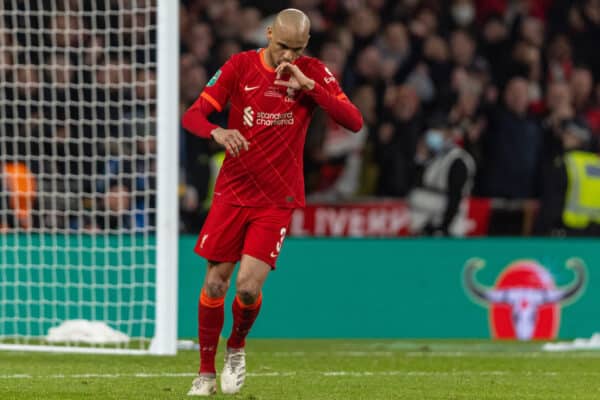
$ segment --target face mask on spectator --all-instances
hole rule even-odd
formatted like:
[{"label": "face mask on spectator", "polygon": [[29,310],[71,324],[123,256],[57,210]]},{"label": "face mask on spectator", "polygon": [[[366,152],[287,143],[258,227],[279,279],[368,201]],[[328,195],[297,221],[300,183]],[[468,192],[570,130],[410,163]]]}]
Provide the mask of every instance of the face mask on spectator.
[{"label": "face mask on spectator", "polygon": [[463,26],[469,25],[474,19],[475,15],[475,11],[473,6],[469,4],[459,4],[452,6],[451,13],[454,20],[458,25]]},{"label": "face mask on spectator", "polygon": [[430,151],[434,153],[438,153],[443,149],[444,145],[444,137],[442,131],[431,129],[426,132],[425,138],[425,142]]}]

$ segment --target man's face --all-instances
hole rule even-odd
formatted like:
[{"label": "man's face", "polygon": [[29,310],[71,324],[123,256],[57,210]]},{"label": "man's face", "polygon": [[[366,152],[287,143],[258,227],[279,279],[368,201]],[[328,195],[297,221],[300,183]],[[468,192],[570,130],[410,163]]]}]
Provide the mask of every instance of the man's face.
[{"label": "man's face", "polygon": [[590,94],[592,90],[593,86],[593,77],[591,72],[589,69],[581,68],[577,68],[572,72],[571,84],[573,92],[577,98],[587,98]]},{"label": "man's face", "polygon": [[472,39],[468,35],[461,31],[458,31],[451,35],[450,45],[452,56],[457,63],[463,66],[465,66],[471,63],[473,59],[475,51],[475,44]]},{"label": "man's face", "polygon": [[405,85],[398,88],[396,101],[393,112],[395,117],[401,121],[408,121],[412,119],[416,114],[418,110],[419,106],[419,98],[414,88]]},{"label": "man's face", "polygon": [[276,25],[272,28],[268,28],[267,35],[269,42],[268,48],[272,58],[273,63],[277,66],[282,62],[286,62],[293,63],[297,58],[301,56],[308,43],[309,34],[305,32],[300,32],[294,29],[290,29]]},{"label": "man's face", "polygon": [[509,83],[506,89],[505,96],[505,102],[509,109],[515,113],[520,115],[526,113],[528,106],[529,102],[528,93],[528,84],[526,80],[522,78],[513,78]]},{"label": "man's face", "polygon": [[582,139],[578,136],[567,130],[562,133],[561,138],[564,150],[571,150],[578,149],[582,148],[584,143]]},{"label": "man's face", "polygon": [[553,111],[557,110],[561,107],[567,106],[571,104],[571,93],[570,88],[568,84],[564,82],[556,82],[551,84],[548,88],[547,99],[547,104],[549,109]]}]

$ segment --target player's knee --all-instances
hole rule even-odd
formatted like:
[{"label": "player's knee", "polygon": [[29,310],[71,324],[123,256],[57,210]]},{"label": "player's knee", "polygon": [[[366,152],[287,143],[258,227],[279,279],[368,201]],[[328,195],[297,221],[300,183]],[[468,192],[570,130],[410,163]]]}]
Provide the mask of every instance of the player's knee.
[{"label": "player's knee", "polygon": [[221,281],[208,281],[206,284],[204,289],[208,297],[215,298],[224,297],[227,291],[228,287],[227,282]]},{"label": "player's knee", "polygon": [[247,288],[239,288],[236,293],[241,302],[246,305],[250,305],[255,303],[258,297],[258,290],[255,290]]}]

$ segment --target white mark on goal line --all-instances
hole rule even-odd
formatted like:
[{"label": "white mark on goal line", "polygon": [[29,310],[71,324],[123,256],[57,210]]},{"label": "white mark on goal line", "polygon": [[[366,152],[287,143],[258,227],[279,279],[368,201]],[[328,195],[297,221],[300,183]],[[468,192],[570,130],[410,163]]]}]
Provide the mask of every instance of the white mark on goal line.
[{"label": "white mark on goal line", "polygon": [[[396,371],[336,371],[294,372],[266,372],[248,373],[247,376],[252,377],[280,377],[301,376],[306,375],[311,376],[334,377],[373,377],[378,376],[433,377],[456,376],[510,376],[514,375],[537,376],[555,376],[569,374],[569,372],[561,371],[509,371],[501,370],[479,371],[405,371],[394,370]],[[13,379],[38,379],[42,378],[59,379],[108,379],[131,378],[189,378],[194,377],[198,374],[192,373],[137,373],[133,374],[62,374],[42,375],[20,374],[8,374],[0,375],[0,379],[4,380]],[[572,372],[578,376],[596,376],[600,375],[600,371],[588,371],[582,372]]]}]

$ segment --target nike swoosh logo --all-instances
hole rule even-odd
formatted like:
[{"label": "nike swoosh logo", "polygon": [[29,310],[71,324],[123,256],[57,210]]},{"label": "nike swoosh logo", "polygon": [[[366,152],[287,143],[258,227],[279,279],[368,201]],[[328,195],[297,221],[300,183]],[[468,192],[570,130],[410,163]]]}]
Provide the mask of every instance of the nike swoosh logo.
[{"label": "nike swoosh logo", "polygon": [[244,88],[245,91],[249,91],[254,90],[260,87],[258,86],[256,86],[250,87],[246,85]]},{"label": "nike swoosh logo", "polygon": [[271,252],[270,257],[272,258],[276,258],[277,256],[277,254],[273,252]]}]

